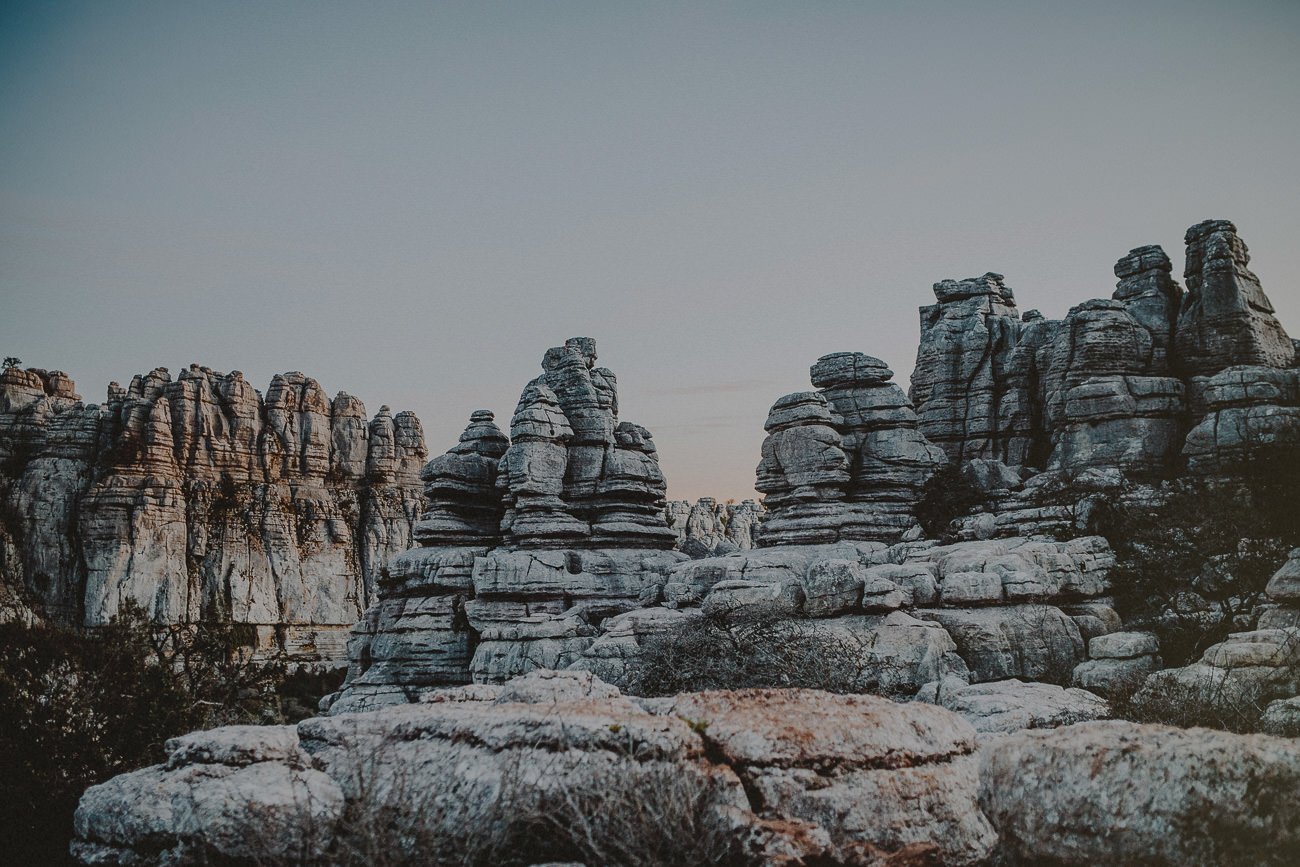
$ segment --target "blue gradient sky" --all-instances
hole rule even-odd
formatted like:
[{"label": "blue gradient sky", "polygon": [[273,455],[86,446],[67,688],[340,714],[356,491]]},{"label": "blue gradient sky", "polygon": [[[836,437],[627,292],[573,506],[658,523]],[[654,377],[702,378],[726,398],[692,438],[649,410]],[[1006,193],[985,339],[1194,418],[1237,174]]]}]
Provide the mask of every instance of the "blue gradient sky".
[{"label": "blue gradient sky", "polygon": [[1024,307],[1061,317],[1072,304],[1113,291],[1112,263],[1133,245],[1162,243],[1181,270],[1183,229],[1210,216],[1236,220],[1285,325],[1300,331],[1300,4],[1294,2],[682,3],[10,3],[0,8],[0,353],[71,373],[86,398],[101,400],[105,384],[160,365],[240,369],[262,389],[275,371],[298,369],[366,401],[418,412],[435,454],[452,445],[473,408],[493,408],[504,423],[546,348],[574,335],[592,335],[619,378],[623,416],[654,431],[673,497],[750,497],[767,408],[778,395],[808,388],[807,366],[828,351],[861,350],[887,359],[905,386],[917,345],[917,306],[929,302],[934,280],[1001,271]]}]

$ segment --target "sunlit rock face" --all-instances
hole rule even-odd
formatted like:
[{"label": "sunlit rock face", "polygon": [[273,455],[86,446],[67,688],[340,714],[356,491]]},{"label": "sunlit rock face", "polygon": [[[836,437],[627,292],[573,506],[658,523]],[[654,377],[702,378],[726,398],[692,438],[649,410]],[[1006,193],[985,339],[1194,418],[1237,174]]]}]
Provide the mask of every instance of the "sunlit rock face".
[{"label": "sunlit rock face", "polygon": [[216,618],[257,625],[262,642],[276,641],[303,658],[342,658],[344,636],[374,595],[380,563],[410,545],[419,503],[419,470],[426,456],[420,422],[410,413],[391,414],[386,406],[368,423],[362,402],[342,392],[330,401],[316,381],[297,372],[275,376],[264,398],[237,372],[225,374],[195,365],[173,378],[164,367],[134,378],[127,388],[111,383],[105,404],[84,405],[63,373],[9,369],[0,380],[0,493],[6,505],[0,555],[4,581],[53,622],[103,625],[133,602],[160,623]]}]

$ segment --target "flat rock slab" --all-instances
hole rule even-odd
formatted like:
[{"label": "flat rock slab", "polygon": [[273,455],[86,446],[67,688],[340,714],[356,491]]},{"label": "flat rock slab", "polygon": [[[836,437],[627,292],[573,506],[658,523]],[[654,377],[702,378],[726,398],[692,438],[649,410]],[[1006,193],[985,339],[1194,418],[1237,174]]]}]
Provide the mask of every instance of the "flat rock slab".
[{"label": "flat rock slab", "polygon": [[1072,865],[1164,864],[1247,865],[1300,863],[1300,740],[1107,721],[1083,723],[1049,731],[1026,731],[991,743],[981,750],[981,803],[1010,853],[1033,862]]}]

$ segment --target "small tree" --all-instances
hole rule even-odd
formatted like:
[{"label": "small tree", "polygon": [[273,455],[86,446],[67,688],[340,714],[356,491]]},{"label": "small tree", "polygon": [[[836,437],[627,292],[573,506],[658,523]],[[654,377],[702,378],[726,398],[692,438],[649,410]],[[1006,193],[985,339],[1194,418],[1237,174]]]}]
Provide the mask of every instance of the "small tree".
[{"label": "small tree", "polygon": [[[1107,537],[1118,556],[1111,578],[1119,611],[1126,621],[1144,625],[1160,634],[1162,653],[1167,665],[1182,665],[1194,660],[1209,646],[1222,640],[1252,614],[1270,577],[1286,559],[1288,551],[1300,545],[1300,448],[1279,446],[1256,450],[1252,457],[1229,466],[1214,477],[1187,477],[1174,481],[1154,499],[1112,497],[1092,513],[1093,529]],[[1192,610],[1189,601],[1208,606],[1205,610]]]},{"label": "small tree", "polygon": [[14,356],[9,356],[4,358],[2,365],[4,369],[16,368],[22,364],[22,360]]}]

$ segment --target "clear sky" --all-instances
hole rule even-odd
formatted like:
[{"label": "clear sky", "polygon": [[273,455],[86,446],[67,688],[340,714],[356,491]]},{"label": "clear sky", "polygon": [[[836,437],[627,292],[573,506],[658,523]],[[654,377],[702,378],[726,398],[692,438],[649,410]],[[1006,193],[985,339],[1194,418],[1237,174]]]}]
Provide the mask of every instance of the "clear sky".
[{"label": "clear sky", "polygon": [[328,389],[419,413],[434,454],[451,446],[474,408],[493,408],[504,425],[545,350],[571,336],[591,336],[619,378],[622,416],[654,431],[673,498],[750,496],[768,406],[783,393],[808,389],[807,366],[828,351],[860,350],[886,359],[906,387],[918,339],[917,306],[930,302],[933,281],[1000,271],[1025,307],[1058,318],[1077,302],[1111,294],[1113,262],[1134,245],[1162,243],[1181,272],[1184,228],[1207,217],[1236,220],[1285,325],[1300,334],[1300,2],[822,2],[672,3],[14,2],[0,3],[0,353],[72,374],[85,398],[101,401],[105,384],[157,366],[240,369],[261,389],[276,371],[303,370]]}]

